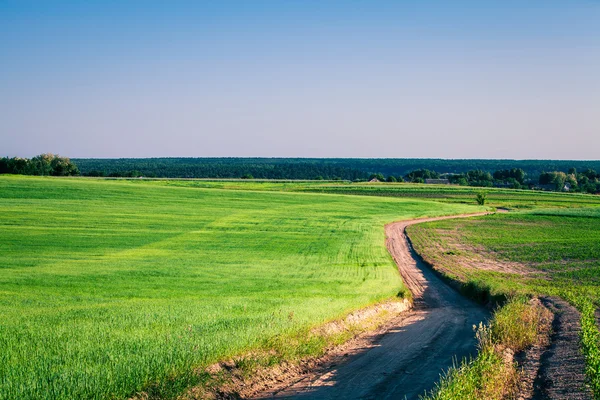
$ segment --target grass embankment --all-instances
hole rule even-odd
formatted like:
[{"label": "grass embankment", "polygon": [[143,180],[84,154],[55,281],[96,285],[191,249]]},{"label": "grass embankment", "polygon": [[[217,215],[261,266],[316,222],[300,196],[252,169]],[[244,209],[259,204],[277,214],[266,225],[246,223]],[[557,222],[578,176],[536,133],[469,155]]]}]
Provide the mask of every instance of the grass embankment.
[{"label": "grass embankment", "polygon": [[[600,364],[599,335],[594,314],[600,303],[600,208],[586,209],[540,210],[523,213],[499,214],[465,220],[451,220],[416,225],[409,228],[409,234],[417,251],[438,270],[450,278],[462,283],[472,293],[487,294],[487,299],[526,296],[552,295],[561,297],[575,305],[582,313],[582,347],[586,356],[588,381],[596,397],[600,397]],[[462,385],[461,376],[475,376],[482,382],[490,379],[464,372],[470,369],[478,370],[478,365],[489,361],[483,351],[481,359],[450,374],[452,382],[445,385]],[[503,308],[498,313],[512,313]]]},{"label": "grass embankment", "polygon": [[203,375],[194,372],[216,362],[276,344],[282,350],[279,358],[318,354],[332,340],[306,337],[313,327],[344,316],[349,312],[395,296],[403,288],[399,274],[384,245],[384,224],[393,220],[476,211],[477,208],[407,199],[199,189],[138,182],[1,176],[0,181],[0,343],[0,399],[21,399],[122,398],[147,389],[165,396],[177,394],[186,387],[201,382]]}]

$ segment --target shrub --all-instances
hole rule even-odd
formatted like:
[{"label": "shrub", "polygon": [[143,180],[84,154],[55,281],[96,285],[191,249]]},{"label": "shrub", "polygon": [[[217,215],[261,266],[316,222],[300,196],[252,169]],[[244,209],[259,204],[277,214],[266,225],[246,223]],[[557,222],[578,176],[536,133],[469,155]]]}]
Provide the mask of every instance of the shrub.
[{"label": "shrub", "polygon": [[482,206],[486,204],[485,203],[487,199],[487,193],[485,192],[478,192],[476,196],[476,198],[477,204]]}]

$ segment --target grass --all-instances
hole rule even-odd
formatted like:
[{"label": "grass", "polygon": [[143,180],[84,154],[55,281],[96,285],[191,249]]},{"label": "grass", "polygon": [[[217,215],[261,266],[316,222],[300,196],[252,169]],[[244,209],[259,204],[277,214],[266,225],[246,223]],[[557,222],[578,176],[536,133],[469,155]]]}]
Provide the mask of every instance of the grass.
[{"label": "grass", "polygon": [[490,348],[481,349],[477,358],[470,362],[464,361],[459,365],[451,369],[445,374],[435,388],[434,393],[429,396],[424,396],[422,400],[478,400],[482,399],[491,400],[498,400],[506,398],[506,394],[503,385],[498,385],[498,382],[504,382],[507,378],[510,380],[514,379],[510,369],[508,372],[502,357]]},{"label": "grass", "polygon": [[[465,220],[440,221],[409,227],[409,233],[417,251],[448,276],[463,283],[467,287],[475,287],[493,297],[523,295],[552,295],[561,297],[578,307],[582,314],[582,348],[586,357],[588,381],[596,397],[600,399],[600,336],[594,313],[600,305],[600,208],[582,208],[578,209],[539,209],[527,212],[499,214]],[[527,267],[530,272],[526,274],[488,271],[476,267],[481,260],[472,254],[483,254],[485,259],[498,261],[503,264],[518,263]]]},{"label": "grass", "polygon": [[547,192],[528,190],[518,190],[494,188],[486,188],[450,185],[436,185],[397,183],[393,184],[387,183],[370,184],[358,183],[349,184],[339,183],[335,184],[330,183],[319,185],[311,185],[297,189],[312,192],[379,196],[428,199],[446,203],[476,204],[476,198],[479,192],[486,193],[486,205],[514,209],[534,209],[542,207],[587,207],[600,205],[600,198],[594,195],[569,193]]},{"label": "grass", "polygon": [[220,360],[267,346],[275,340],[295,354],[319,353],[326,344],[299,340],[310,328],[343,316],[351,311],[395,296],[402,288],[401,279],[384,245],[384,223],[401,219],[476,211],[482,208],[409,199],[193,188],[188,183],[121,181],[0,176],[0,184],[0,382],[0,399],[124,398],[146,389],[159,396],[174,396],[202,378],[192,372]]},{"label": "grass", "polygon": [[600,196],[575,193],[565,193],[493,188],[485,188],[450,185],[438,185],[403,183],[366,183],[362,182],[352,183],[345,181],[298,181],[266,180],[215,180],[193,179],[186,180],[168,179],[157,179],[151,180],[129,179],[131,183],[211,189],[266,191],[302,192],[387,197],[396,197],[429,200],[447,203],[476,204],[477,193],[485,192],[487,206],[529,210],[546,207],[559,207],[563,208],[600,206]]}]

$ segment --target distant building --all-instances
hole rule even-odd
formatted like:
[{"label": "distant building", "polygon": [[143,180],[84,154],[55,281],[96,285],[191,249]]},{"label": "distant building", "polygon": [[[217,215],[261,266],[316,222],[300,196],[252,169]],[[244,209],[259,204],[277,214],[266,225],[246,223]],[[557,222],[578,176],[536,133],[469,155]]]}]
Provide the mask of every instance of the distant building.
[{"label": "distant building", "polygon": [[378,183],[380,182],[377,178],[373,178],[368,182],[371,183]]},{"label": "distant building", "polygon": [[428,184],[450,184],[450,181],[447,179],[425,179],[425,183]]}]

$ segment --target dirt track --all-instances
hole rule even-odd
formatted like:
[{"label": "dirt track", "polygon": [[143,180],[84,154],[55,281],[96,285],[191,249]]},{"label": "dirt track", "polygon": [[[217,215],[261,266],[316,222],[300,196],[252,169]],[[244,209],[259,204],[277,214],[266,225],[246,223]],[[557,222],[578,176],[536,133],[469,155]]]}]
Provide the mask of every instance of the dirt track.
[{"label": "dirt track", "polygon": [[553,333],[550,346],[541,356],[541,365],[534,383],[534,392],[533,399],[560,400],[589,400],[593,398],[592,393],[585,386],[585,361],[580,348],[580,314],[574,307],[562,299],[554,297],[546,297],[541,300],[555,315],[553,325]]},{"label": "dirt track", "polygon": [[334,399],[415,399],[427,390],[431,390],[439,379],[440,373],[452,365],[454,360],[476,354],[473,326],[490,317],[485,309],[463,297],[447,285],[428,268],[413,251],[404,233],[406,227],[412,224],[443,219],[482,215],[482,214],[467,215],[406,221],[386,225],[387,246],[398,266],[404,281],[414,295],[414,309],[397,319],[387,332],[361,347],[349,350],[343,362],[306,374],[303,378],[287,388],[258,396],[262,398]]}]

